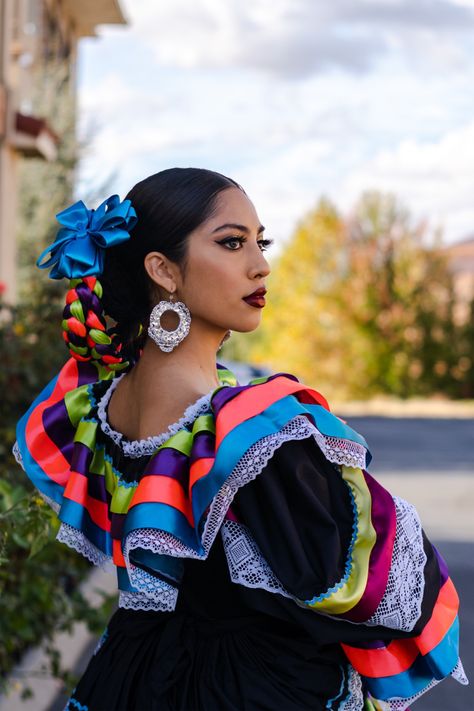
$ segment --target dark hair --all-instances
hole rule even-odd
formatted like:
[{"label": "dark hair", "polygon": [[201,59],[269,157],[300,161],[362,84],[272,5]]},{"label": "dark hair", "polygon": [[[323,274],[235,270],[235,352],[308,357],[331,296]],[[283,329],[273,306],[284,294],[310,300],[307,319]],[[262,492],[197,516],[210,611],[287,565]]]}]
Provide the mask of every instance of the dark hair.
[{"label": "dark hair", "polygon": [[[98,320],[91,315],[95,328],[92,334],[84,334],[88,347],[87,354],[81,338],[82,348],[71,349],[71,354],[81,360],[95,360],[114,369],[119,369],[125,365],[125,358],[134,359],[145,338],[151,304],[152,291],[151,282],[144,267],[144,258],[150,251],[159,251],[179,266],[184,275],[186,271],[189,234],[213,214],[218,194],[231,187],[243,188],[232,179],[213,171],[195,168],[171,168],[152,175],[136,184],[125,197],[130,200],[138,218],[130,239],[117,246],[106,250],[104,270],[99,278],[102,292],[99,298],[105,314],[116,322],[114,330],[107,329],[103,313],[97,313],[97,299],[92,295],[95,304],[94,313],[109,335],[110,343],[95,339],[98,334]],[[69,298],[73,301],[79,294],[84,302],[81,290],[88,291],[81,283]],[[79,345],[78,337],[69,337],[69,342]],[[95,281],[89,285],[97,291]],[[87,304],[92,302],[88,293]],[[87,314],[87,306],[81,310]]]}]

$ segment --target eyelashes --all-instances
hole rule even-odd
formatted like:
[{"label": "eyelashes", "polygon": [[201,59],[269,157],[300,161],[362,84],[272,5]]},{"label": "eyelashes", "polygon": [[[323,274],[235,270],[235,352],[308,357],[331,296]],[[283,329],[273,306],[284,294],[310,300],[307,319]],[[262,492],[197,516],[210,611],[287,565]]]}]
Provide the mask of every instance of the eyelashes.
[{"label": "eyelashes", "polygon": [[[221,240],[217,244],[226,245],[237,242],[241,246],[238,248],[226,247],[231,251],[239,251],[244,243],[247,242],[247,238],[243,236],[234,236]],[[269,246],[273,245],[274,239],[263,239],[257,240],[257,244],[258,244],[262,252],[267,250]]]}]

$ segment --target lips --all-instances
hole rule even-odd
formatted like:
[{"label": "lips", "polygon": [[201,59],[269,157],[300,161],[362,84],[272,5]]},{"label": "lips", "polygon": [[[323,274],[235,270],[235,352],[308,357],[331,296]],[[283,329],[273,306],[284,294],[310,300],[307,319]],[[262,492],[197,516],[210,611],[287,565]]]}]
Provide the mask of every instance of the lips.
[{"label": "lips", "polygon": [[263,308],[265,305],[265,298],[266,290],[265,288],[257,289],[257,290],[248,296],[243,298],[243,300],[250,305],[259,308]]}]

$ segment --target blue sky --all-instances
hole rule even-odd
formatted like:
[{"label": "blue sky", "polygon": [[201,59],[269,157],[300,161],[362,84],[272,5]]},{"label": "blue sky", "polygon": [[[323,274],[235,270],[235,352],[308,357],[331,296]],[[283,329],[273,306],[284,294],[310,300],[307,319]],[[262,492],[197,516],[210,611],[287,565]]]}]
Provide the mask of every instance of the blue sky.
[{"label": "blue sky", "polygon": [[79,198],[110,177],[109,191],[123,196],[134,183],[152,173],[171,166],[195,166],[216,169],[239,181],[252,199],[269,234],[281,245],[301,218],[324,193],[348,213],[364,189],[389,190],[399,195],[417,219],[426,219],[432,227],[442,226],[448,243],[474,234],[474,0],[335,0],[325,3],[314,0],[184,0],[119,0],[129,23],[126,27],[101,27],[98,38],[81,40],[79,55],[80,135],[90,135],[89,146],[80,168]]}]

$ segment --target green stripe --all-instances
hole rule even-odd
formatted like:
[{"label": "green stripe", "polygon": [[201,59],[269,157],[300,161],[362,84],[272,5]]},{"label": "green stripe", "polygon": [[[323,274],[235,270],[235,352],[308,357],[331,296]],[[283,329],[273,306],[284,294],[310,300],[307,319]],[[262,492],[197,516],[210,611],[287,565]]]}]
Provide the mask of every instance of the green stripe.
[{"label": "green stripe", "polygon": [[[112,494],[110,509],[110,513],[126,514],[130,507],[131,500],[136,490],[136,486],[130,486],[128,487],[117,485]],[[109,475],[107,471],[106,476],[106,482]],[[110,465],[106,464],[106,471]],[[115,478],[117,482],[117,478],[112,474]]]},{"label": "green stripe", "polygon": [[71,424],[76,428],[82,417],[86,416],[90,411],[92,407],[89,396],[89,385],[80,386],[67,392],[64,397],[65,404]]},{"label": "green stripe", "polygon": [[213,414],[205,414],[198,417],[195,421],[192,428],[192,432],[193,436],[204,431],[215,435],[215,420]]},{"label": "green stripe", "polygon": [[98,425],[96,421],[88,420],[81,420],[77,428],[76,433],[74,437],[74,442],[79,442],[83,444],[88,447],[91,451],[95,451],[97,429]]}]

